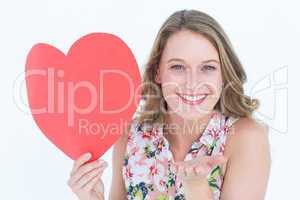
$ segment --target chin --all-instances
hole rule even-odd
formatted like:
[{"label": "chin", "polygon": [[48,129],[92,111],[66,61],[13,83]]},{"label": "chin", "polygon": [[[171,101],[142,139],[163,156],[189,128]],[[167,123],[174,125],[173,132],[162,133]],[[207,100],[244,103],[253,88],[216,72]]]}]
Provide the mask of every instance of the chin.
[{"label": "chin", "polygon": [[199,108],[199,111],[185,112],[178,112],[177,114],[181,116],[181,117],[185,119],[192,120],[198,119],[210,113],[212,111],[210,110],[202,109],[200,110]]}]

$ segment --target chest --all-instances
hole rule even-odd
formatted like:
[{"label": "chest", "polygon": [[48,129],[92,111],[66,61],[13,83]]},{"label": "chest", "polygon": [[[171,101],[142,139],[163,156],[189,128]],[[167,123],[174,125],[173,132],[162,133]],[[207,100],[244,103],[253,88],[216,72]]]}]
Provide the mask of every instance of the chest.
[{"label": "chest", "polygon": [[[127,147],[127,151],[123,168],[123,175],[128,193],[128,197],[135,197],[139,196],[145,199],[159,199],[158,197],[169,199],[184,199],[184,193],[181,182],[177,179],[176,175],[171,168],[171,163],[174,162],[174,155],[176,156],[175,160],[181,159],[182,160],[190,160],[197,156],[206,155],[207,152],[203,145],[198,146],[194,145],[181,151],[176,151],[172,152],[168,143],[163,138],[156,141],[148,141],[142,140],[138,146],[131,144]],[[218,182],[213,178],[211,180],[216,183]]]},{"label": "chest", "polygon": [[[205,135],[195,142],[182,148],[172,148],[167,139],[161,135],[159,135],[148,133],[139,133],[131,136],[128,140],[128,142],[122,170],[123,172],[123,177],[127,191],[127,195],[128,199],[184,199],[184,190],[181,182],[177,179],[176,174],[171,170],[171,165],[174,161],[191,160],[198,156],[223,154],[224,144],[224,140],[223,136],[218,138],[215,134],[211,134],[208,130]],[[213,192],[215,199],[219,196],[225,168],[223,167],[217,166],[211,170],[208,177],[209,184]]]}]

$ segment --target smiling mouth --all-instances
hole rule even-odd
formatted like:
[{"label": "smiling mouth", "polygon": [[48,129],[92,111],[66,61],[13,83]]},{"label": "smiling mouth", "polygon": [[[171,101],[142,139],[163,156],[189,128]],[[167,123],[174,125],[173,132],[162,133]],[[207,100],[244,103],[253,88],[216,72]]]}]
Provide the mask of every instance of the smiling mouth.
[{"label": "smiling mouth", "polygon": [[183,102],[191,105],[195,105],[200,104],[205,100],[208,95],[208,94],[191,95],[187,94],[182,94],[176,93],[181,99]]}]

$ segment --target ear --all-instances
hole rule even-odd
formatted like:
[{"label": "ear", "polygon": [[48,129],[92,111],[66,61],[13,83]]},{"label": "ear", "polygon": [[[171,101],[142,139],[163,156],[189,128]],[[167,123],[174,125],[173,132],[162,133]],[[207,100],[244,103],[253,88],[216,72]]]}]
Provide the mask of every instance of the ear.
[{"label": "ear", "polygon": [[159,84],[161,84],[161,79],[160,75],[161,77],[160,73],[160,69],[158,68],[156,72],[155,78],[155,82]]}]

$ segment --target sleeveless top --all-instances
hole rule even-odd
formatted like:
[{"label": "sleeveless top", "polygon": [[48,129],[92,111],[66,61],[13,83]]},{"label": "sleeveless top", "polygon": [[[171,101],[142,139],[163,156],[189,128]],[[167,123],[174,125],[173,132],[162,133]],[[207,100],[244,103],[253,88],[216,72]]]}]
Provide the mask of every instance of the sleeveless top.
[{"label": "sleeveless top", "polygon": [[[177,178],[171,167],[171,163],[174,162],[172,153],[170,150],[168,141],[163,134],[163,125],[158,125],[154,126],[149,130],[146,129],[138,123],[133,121],[133,122],[128,135],[128,141],[125,154],[124,163],[122,169],[122,173],[127,193],[127,200],[185,200],[184,189],[181,182]],[[223,155],[225,145],[226,137],[229,131],[229,127],[239,118],[225,116],[215,109],[210,118],[206,127],[200,137],[193,142],[184,160],[185,161],[191,160],[198,156]],[[222,173],[220,165],[212,168],[207,177],[208,182],[213,195],[213,199],[215,200],[219,199],[224,176]]]}]

